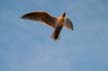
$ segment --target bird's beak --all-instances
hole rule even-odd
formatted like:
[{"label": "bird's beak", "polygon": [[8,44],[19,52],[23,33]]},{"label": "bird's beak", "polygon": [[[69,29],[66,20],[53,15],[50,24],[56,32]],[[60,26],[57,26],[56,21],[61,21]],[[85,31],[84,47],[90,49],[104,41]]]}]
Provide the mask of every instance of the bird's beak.
[{"label": "bird's beak", "polygon": [[64,12],[63,15],[64,18],[66,16],[66,12]]}]

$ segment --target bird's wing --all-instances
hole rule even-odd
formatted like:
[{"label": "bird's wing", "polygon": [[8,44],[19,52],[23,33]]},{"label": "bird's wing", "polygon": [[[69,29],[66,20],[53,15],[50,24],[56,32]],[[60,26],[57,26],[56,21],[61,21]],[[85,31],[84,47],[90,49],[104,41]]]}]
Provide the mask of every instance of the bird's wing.
[{"label": "bird's wing", "polygon": [[57,18],[56,18],[52,16],[46,12],[31,12],[33,13],[28,13],[22,16],[21,18],[26,19],[28,19],[36,21],[40,21],[48,25],[53,28],[55,28],[55,25]]},{"label": "bird's wing", "polygon": [[69,29],[72,30],[73,30],[73,24],[71,20],[67,17],[66,17],[64,22],[64,26]]}]

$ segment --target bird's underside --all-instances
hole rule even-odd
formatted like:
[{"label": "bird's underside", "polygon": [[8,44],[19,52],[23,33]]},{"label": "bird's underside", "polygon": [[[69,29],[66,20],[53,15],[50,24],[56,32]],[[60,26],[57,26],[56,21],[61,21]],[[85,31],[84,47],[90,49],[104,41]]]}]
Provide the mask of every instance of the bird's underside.
[{"label": "bird's underside", "polygon": [[[65,14],[65,13],[59,17],[59,19],[55,17],[52,16],[46,12],[31,12],[33,13],[28,13],[22,16],[21,18],[26,19],[37,21],[43,22],[43,24],[45,24],[53,28],[54,30],[53,35],[52,33],[51,38],[54,38],[52,39],[57,40],[59,37],[59,35],[63,27],[64,26],[59,25],[62,24],[64,24],[65,27],[69,29],[73,30],[73,25],[70,19],[64,16]],[[62,23],[59,23],[60,22]]]}]

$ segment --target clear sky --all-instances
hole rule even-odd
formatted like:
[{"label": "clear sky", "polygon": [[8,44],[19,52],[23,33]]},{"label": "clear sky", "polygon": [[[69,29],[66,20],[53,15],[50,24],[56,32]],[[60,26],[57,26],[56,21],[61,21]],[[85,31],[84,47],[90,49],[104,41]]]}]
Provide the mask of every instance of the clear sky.
[{"label": "clear sky", "polygon": [[[108,71],[108,0],[0,0],[0,71]],[[36,22],[28,20],[24,20],[20,18],[23,14],[28,13],[35,11],[45,11],[57,17],[58,16],[65,11],[67,12],[67,16],[72,20],[74,27],[74,31],[71,31],[64,28],[61,33],[61,37],[59,41],[53,41],[50,37],[51,33],[52,34],[53,30],[48,27],[43,25],[39,22]]]}]

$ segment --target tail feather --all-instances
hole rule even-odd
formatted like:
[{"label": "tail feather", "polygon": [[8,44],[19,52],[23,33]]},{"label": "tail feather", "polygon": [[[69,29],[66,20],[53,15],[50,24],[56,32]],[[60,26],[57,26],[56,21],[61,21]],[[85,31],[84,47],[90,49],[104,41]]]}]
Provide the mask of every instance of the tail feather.
[{"label": "tail feather", "polygon": [[58,27],[60,26],[56,27],[52,35],[51,34],[51,38],[55,40],[59,39],[60,35],[60,34],[62,27]]}]

